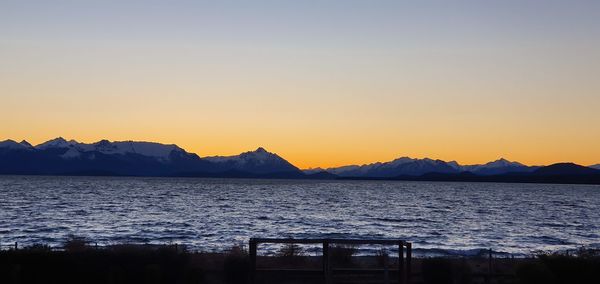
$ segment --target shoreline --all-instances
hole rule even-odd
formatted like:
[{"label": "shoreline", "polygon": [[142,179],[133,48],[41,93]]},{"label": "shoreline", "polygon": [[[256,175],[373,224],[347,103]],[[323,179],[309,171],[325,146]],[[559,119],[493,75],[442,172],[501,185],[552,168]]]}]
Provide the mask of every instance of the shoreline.
[{"label": "shoreline", "polygon": [[[322,257],[306,255],[301,252],[290,252],[289,248],[280,250],[277,255],[257,257],[256,270],[252,269],[247,251],[237,245],[224,252],[193,252],[180,245],[118,245],[98,247],[73,239],[61,251],[40,245],[18,249],[0,251],[0,283],[40,283],[37,275],[47,281],[54,280],[61,283],[250,283],[251,274],[256,277],[255,283],[322,283]],[[466,257],[414,257],[410,263],[410,283],[449,283],[448,279],[465,283],[483,283],[487,281],[494,283],[594,283],[585,281],[600,276],[600,250],[587,250],[583,249],[574,254],[541,254],[533,257],[513,258],[481,255]],[[355,256],[348,250],[341,249],[329,255],[333,279],[353,279],[353,283],[370,283],[374,280],[387,278],[393,284],[397,276],[398,258],[392,253],[367,256]],[[548,279],[565,279],[577,278],[583,281],[567,282],[542,282]],[[150,282],[148,277],[157,278]]]},{"label": "shoreline", "polygon": [[[590,245],[573,245],[568,248],[540,250],[532,250],[528,252],[510,252],[488,248],[468,248],[464,249],[429,247],[412,247],[412,256],[415,258],[468,258],[487,257],[490,253],[497,258],[513,258],[517,259],[532,258],[539,254],[550,255],[575,255],[578,251],[585,250],[596,250],[600,251],[600,245],[596,244]],[[249,243],[245,242],[217,248],[203,248],[183,243],[171,242],[166,243],[154,242],[144,242],[140,243],[136,242],[114,243],[106,244],[94,242],[90,242],[86,244],[90,248],[102,250],[128,246],[147,249],[171,248],[176,247],[182,250],[190,253],[211,254],[225,254],[233,247],[238,247],[246,251]],[[64,245],[60,245],[37,242],[8,242],[4,241],[0,243],[0,252],[5,251],[24,250],[39,248],[43,248],[48,251],[59,252],[67,250]],[[372,256],[383,250],[393,253],[398,249],[391,246],[364,245],[356,248],[356,252],[352,255],[357,257]],[[266,257],[271,257],[276,256],[281,246],[274,244],[270,245],[263,245],[258,255]],[[321,247],[298,244],[298,246],[306,256],[313,256],[321,253]]]},{"label": "shoreline", "polygon": [[109,173],[110,174],[78,174],[74,173],[60,174],[0,173],[0,177],[22,176],[41,177],[85,177],[94,178],[98,177],[117,178],[171,178],[194,179],[235,180],[248,180],[313,181],[317,182],[356,181],[376,181],[399,182],[470,183],[515,184],[583,185],[597,186],[600,185],[600,174],[596,175],[560,175],[538,176],[504,175],[494,175],[486,176],[458,174],[441,174],[433,173],[420,176],[378,177],[353,177],[315,178],[308,176],[297,176],[299,177],[288,176],[250,175],[228,176],[220,174],[212,175],[208,174],[204,175],[125,175]]}]

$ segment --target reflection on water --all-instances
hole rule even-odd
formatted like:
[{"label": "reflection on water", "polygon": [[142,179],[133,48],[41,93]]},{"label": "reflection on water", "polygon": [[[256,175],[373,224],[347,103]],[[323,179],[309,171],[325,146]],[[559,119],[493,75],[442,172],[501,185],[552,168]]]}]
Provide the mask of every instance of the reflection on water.
[{"label": "reflection on water", "polygon": [[70,234],[85,236],[101,245],[126,242],[181,243],[203,250],[219,250],[241,242],[247,242],[249,237],[341,237],[402,238],[413,242],[415,248],[463,251],[485,248],[514,253],[526,253],[536,250],[555,250],[587,245],[598,245],[600,237],[600,187],[579,185],[461,183],[417,182],[348,181],[243,180],[228,179],[73,177],[0,176],[0,242],[5,246],[16,241],[23,244],[44,243],[58,246]]}]

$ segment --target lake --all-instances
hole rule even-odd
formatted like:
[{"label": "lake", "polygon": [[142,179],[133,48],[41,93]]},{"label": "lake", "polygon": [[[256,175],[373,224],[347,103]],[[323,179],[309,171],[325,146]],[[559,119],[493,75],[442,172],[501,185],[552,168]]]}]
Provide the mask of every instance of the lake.
[{"label": "lake", "polygon": [[528,254],[538,250],[553,251],[587,246],[600,247],[600,186],[574,185],[373,181],[325,181],[168,178],[17,176],[0,176],[0,244],[4,250],[15,241],[24,246],[39,243],[60,246],[70,234],[85,237],[99,245],[119,243],[180,243],[197,250],[216,251],[227,249],[235,244],[246,243],[250,237],[347,238],[398,238],[411,241],[416,251],[425,252],[468,254],[484,248],[515,254]]}]

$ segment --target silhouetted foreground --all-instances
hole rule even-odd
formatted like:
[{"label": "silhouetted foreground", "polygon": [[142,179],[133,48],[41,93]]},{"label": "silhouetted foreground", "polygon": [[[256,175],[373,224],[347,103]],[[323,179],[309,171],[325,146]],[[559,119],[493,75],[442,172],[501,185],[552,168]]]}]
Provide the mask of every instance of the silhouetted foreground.
[{"label": "silhouetted foreground", "polygon": [[[64,250],[54,251],[44,246],[35,246],[27,248],[0,252],[0,283],[209,283],[249,283],[251,268],[247,252],[237,246],[225,253],[209,253],[189,252],[178,246],[121,245],[99,248],[90,247],[80,242],[66,243]],[[595,283],[600,279],[600,252],[596,250],[582,250],[574,255],[541,255],[534,258],[499,258],[489,259],[485,256],[465,258],[429,258],[413,259],[410,283]],[[324,283],[322,275],[314,273],[322,265],[320,257],[308,256],[296,245],[290,244],[283,247],[276,256],[259,256],[257,262],[263,273],[256,276],[256,283]],[[331,248],[331,255],[334,277],[332,283],[387,283],[396,283],[392,270],[386,276],[384,266],[394,268],[399,258],[390,257],[384,252],[371,256],[354,256],[355,248],[343,246]],[[269,273],[267,268],[277,268],[278,273]]]}]

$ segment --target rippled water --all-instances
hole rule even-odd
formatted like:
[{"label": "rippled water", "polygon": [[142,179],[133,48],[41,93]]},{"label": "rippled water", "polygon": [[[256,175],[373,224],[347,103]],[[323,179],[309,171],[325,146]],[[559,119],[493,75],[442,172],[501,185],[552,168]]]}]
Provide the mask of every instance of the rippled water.
[{"label": "rippled water", "polygon": [[202,250],[218,250],[246,241],[251,237],[348,237],[402,238],[411,241],[416,249],[439,249],[464,252],[485,247],[512,253],[529,253],[535,250],[555,250],[576,248],[581,245],[596,246],[600,245],[600,186],[577,185],[462,183],[357,181],[236,180],[232,179],[69,177],[0,176],[0,242],[4,247],[16,241],[25,245],[36,243],[60,245],[70,233],[87,237],[100,245],[129,242],[166,243],[177,242]]}]

